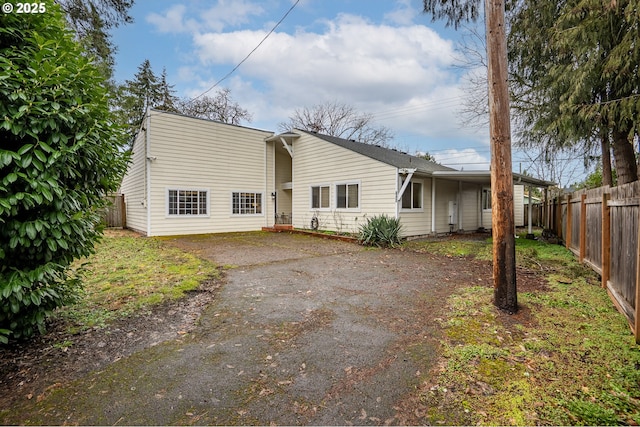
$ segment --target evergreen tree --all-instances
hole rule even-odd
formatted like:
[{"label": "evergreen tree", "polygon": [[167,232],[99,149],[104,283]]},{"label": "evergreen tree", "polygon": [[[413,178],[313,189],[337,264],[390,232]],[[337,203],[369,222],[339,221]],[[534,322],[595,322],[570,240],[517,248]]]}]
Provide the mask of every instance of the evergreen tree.
[{"label": "evergreen tree", "polygon": [[137,72],[132,80],[126,80],[125,83],[118,88],[116,104],[116,110],[121,123],[127,127],[131,140],[133,140],[141,125],[146,113],[149,108],[163,109],[169,111],[177,111],[176,106],[178,99],[174,94],[173,86],[168,84],[166,77],[166,71],[165,69],[159,79],[153,71],[149,60],[145,59],[140,65]]},{"label": "evergreen tree", "polygon": [[515,90],[525,94],[516,104],[523,114],[523,126],[527,131],[526,138],[533,144],[564,148],[580,144],[587,153],[596,150],[601,150],[606,181],[610,181],[608,146],[612,146],[619,184],[631,182],[638,179],[634,150],[631,141],[638,131],[640,106],[637,102],[640,86],[637,70],[640,65],[640,47],[637,42],[637,29],[640,24],[636,2],[628,0],[605,3],[593,0],[524,0],[517,3],[510,29],[510,63]]},{"label": "evergreen tree", "polygon": [[77,39],[83,46],[86,54],[97,59],[98,65],[109,80],[112,76],[114,63],[113,55],[117,52],[108,31],[122,24],[132,23],[133,19],[129,14],[129,9],[134,5],[134,0],[59,0],[58,2],[65,13],[68,24],[75,34]]}]

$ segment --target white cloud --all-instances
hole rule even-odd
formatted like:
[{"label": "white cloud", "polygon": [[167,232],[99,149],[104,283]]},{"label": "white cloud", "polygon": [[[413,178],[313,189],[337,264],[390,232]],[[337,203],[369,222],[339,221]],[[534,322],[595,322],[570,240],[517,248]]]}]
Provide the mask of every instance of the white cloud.
[{"label": "white cloud", "polygon": [[187,10],[186,5],[178,4],[166,10],[164,14],[152,13],[146,17],[146,21],[154,25],[159,32],[164,33],[177,33],[197,31],[199,25],[194,19],[185,19],[185,13]]},{"label": "white cloud", "polygon": [[400,25],[409,25],[413,24],[414,20],[418,14],[418,10],[414,9],[411,4],[411,0],[397,0],[397,8],[394,10],[385,14],[384,16],[386,20],[392,23]]},{"label": "white cloud", "polygon": [[264,13],[263,7],[259,4],[244,0],[218,0],[217,4],[202,13],[201,17],[204,23],[205,28],[215,31],[223,31],[228,25],[233,27],[247,23],[251,16],[258,16]]},{"label": "white cloud", "polygon": [[[273,33],[242,67],[241,73],[250,77],[262,79],[273,92],[285,96],[294,96],[304,104],[317,103],[344,96],[357,101],[379,101],[393,102],[419,94],[423,94],[450,80],[446,69],[451,65],[454,53],[452,42],[442,39],[431,29],[418,25],[400,28],[373,24],[353,15],[339,15],[334,22],[327,22],[325,32],[321,34],[301,31],[292,35],[284,33]],[[245,57],[249,50],[260,42],[266,33],[262,31],[243,30],[234,32],[197,34],[194,38],[196,53],[204,65],[237,64]]]},{"label": "white cloud", "polygon": [[[245,0],[219,0],[215,5],[207,9],[198,9],[192,5],[189,10],[184,4],[178,4],[171,7],[162,14],[154,13],[149,14],[146,18],[147,21],[155,26],[157,30],[163,33],[173,33],[209,31],[221,32],[228,27],[235,27],[247,23],[251,16],[257,16],[264,13],[263,7],[258,4]],[[192,18],[187,18],[186,15],[198,16],[198,19]]]},{"label": "white cloud", "polygon": [[[446,143],[453,148],[476,146],[487,141],[486,132],[460,128],[459,111],[463,96],[458,75],[453,70],[456,54],[453,41],[442,38],[428,26],[412,23],[410,1],[400,0],[396,11],[405,11],[406,17],[401,19],[393,12],[385,18],[387,22],[410,22],[402,26],[377,23],[353,14],[339,14],[333,20],[315,21],[312,30],[301,26],[293,33],[275,31],[220,87],[230,87],[234,100],[254,114],[254,126],[275,130],[278,123],[286,121],[294,109],[335,101],[352,105],[359,111],[373,114],[377,124],[391,128],[399,138],[396,143],[410,145],[411,150],[422,148],[428,152],[427,142]],[[244,59],[264,38],[269,29],[244,29],[233,31],[193,31],[193,47],[190,69],[181,71],[181,78],[193,80],[187,93],[195,97],[209,88]]]}]

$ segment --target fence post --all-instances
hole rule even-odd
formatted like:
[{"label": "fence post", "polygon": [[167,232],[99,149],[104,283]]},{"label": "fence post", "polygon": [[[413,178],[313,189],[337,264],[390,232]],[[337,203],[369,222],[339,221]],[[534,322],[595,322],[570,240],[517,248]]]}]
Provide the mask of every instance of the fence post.
[{"label": "fence post", "polygon": [[565,244],[567,249],[571,249],[572,229],[572,205],[571,201],[572,193],[567,196],[567,210],[566,231],[566,235]]},{"label": "fence post", "polygon": [[562,221],[562,198],[561,196],[557,196],[557,202],[555,215],[555,219],[556,223],[555,224],[556,234],[559,238],[563,238]]},{"label": "fence post", "polygon": [[610,260],[611,248],[610,244],[611,240],[610,233],[611,228],[610,219],[610,210],[608,203],[610,197],[610,193],[603,192],[602,197],[602,241],[601,248],[602,252],[601,256],[602,264],[602,287],[606,290],[610,274]]},{"label": "fence post", "polygon": [[[638,228],[638,236],[636,252],[636,273],[635,292],[634,315],[634,335],[636,344],[640,344],[640,278],[640,225]],[[640,224],[640,212],[638,218],[638,224]]]},{"label": "fence post", "polygon": [[587,211],[586,204],[586,193],[581,195],[580,219],[580,223],[579,258],[579,262],[583,263],[586,252],[586,215]]},{"label": "fence post", "polygon": [[126,209],[126,205],[125,198],[124,194],[121,194],[120,197],[121,204],[122,222],[122,228],[125,229],[127,225]]},{"label": "fence post", "polygon": [[[635,303],[633,309],[634,313],[633,320],[633,335],[636,340],[636,344],[640,344],[640,225],[638,228],[638,241],[636,247],[636,294]],[[640,212],[638,215],[638,224],[640,224]]]}]

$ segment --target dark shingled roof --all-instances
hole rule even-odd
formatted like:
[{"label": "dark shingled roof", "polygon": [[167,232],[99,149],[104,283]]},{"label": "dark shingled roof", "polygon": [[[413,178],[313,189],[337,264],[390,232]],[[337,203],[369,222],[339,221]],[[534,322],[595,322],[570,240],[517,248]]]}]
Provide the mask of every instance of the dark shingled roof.
[{"label": "dark shingled roof", "polygon": [[407,154],[396,150],[346,139],[295,129],[295,131],[304,132],[326,141],[347,149],[368,157],[393,166],[399,168],[415,169],[419,172],[429,174],[434,171],[454,171],[456,170],[425,159]]}]

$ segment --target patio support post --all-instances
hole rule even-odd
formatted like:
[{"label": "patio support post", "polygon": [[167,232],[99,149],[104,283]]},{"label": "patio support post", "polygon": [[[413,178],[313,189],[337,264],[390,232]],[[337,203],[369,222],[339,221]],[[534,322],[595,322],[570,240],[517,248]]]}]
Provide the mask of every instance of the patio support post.
[{"label": "patio support post", "polygon": [[431,228],[432,234],[436,234],[436,178],[432,176],[431,181],[432,185],[431,192]]},{"label": "patio support post", "polygon": [[528,191],[529,189],[528,202],[528,232],[526,238],[529,239],[533,239],[534,237],[532,229],[532,198],[533,186],[529,184]]}]

